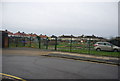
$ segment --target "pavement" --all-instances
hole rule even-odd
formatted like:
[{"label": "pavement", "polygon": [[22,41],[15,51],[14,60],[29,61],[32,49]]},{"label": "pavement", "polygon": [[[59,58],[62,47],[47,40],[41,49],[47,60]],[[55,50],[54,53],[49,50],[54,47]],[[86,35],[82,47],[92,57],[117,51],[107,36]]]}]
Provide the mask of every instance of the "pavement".
[{"label": "pavement", "polygon": [[55,52],[48,54],[42,56],[54,57],[65,58],[67,59],[80,60],[92,62],[102,63],[116,65],[120,65],[119,60],[119,58],[112,57],[98,56],[91,55],[81,54],[68,53],[60,52]]}]

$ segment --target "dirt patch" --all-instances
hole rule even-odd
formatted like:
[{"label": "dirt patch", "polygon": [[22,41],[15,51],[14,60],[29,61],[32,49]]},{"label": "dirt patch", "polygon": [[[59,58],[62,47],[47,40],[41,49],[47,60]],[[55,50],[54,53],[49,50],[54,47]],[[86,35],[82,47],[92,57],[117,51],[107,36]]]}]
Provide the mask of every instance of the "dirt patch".
[{"label": "dirt patch", "polygon": [[2,52],[2,54],[9,54],[22,55],[46,55],[52,52],[49,51],[45,51],[39,50],[21,50],[11,49],[13,50],[4,49]]}]

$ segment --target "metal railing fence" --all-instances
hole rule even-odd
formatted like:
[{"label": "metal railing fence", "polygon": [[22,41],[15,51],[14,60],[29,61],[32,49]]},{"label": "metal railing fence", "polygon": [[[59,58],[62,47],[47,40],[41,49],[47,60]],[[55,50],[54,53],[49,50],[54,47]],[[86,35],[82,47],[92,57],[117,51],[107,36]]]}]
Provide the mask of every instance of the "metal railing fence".
[{"label": "metal railing fence", "polygon": [[45,38],[37,37],[20,37],[10,36],[9,39],[9,47],[29,47],[42,49],[51,50],[61,51],[68,52],[72,52],[86,54],[102,55],[105,56],[117,56],[118,54],[119,53],[111,52],[105,52],[101,51],[100,53],[100,51],[96,51],[94,48],[94,44],[99,41],[95,40],[89,40],[91,39],[85,40],[73,40],[72,38],[69,40],[62,40],[57,37],[49,38],[50,37]]}]

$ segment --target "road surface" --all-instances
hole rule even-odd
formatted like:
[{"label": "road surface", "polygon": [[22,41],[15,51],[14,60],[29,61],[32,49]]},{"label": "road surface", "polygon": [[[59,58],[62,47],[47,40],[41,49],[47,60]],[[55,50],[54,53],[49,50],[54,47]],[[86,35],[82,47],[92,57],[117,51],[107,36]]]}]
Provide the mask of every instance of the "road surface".
[{"label": "road surface", "polygon": [[25,55],[21,54],[23,55],[7,54],[3,54],[2,61],[3,63],[2,68],[3,66],[2,72],[8,74],[12,75],[26,79],[118,79],[118,66],[109,65],[105,64],[91,63],[89,62],[79,61],[68,59],[58,58],[52,57],[48,57],[37,55],[33,56]]}]

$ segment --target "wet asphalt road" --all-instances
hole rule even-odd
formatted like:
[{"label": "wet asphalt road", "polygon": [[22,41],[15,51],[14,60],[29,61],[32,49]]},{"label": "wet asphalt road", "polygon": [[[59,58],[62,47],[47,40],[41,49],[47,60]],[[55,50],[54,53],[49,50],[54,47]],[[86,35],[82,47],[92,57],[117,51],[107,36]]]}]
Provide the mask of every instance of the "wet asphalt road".
[{"label": "wet asphalt road", "polygon": [[118,77],[118,66],[109,65],[103,64],[99,64],[95,63],[85,62],[73,60],[58,58],[53,57],[37,56],[20,55],[4,54],[3,53],[2,64],[3,62],[2,69],[3,73],[11,74],[12,75],[26,79],[117,79]]}]

